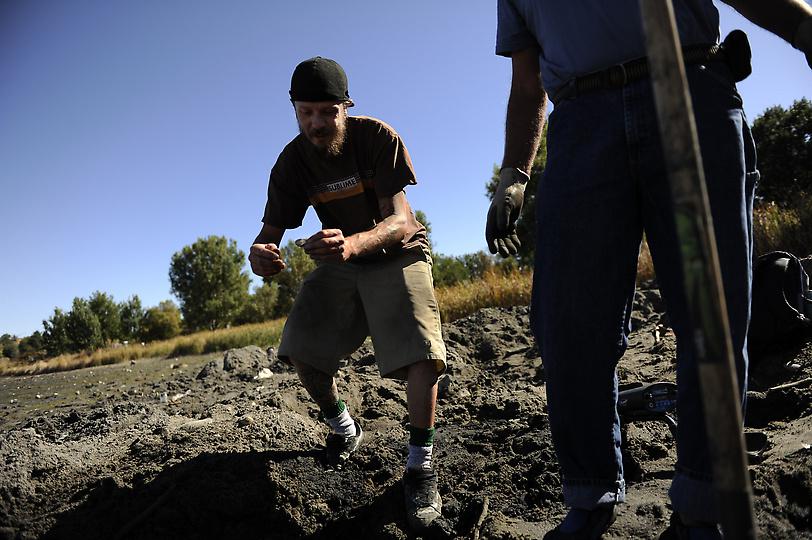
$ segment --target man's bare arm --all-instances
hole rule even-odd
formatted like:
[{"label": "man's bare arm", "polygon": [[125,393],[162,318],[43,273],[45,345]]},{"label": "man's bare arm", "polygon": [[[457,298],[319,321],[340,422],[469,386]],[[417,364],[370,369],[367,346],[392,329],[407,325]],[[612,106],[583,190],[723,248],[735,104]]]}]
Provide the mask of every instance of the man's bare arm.
[{"label": "man's bare arm", "polygon": [[378,204],[382,219],[373,229],[353,235],[347,239],[351,246],[352,256],[362,256],[374,253],[402,242],[408,230],[409,220],[413,218],[410,206],[404,192],[401,191],[391,197],[378,197]]},{"label": "man's bare arm", "polygon": [[538,48],[533,47],[512,53],[512,80],[506,118],[506,135],[502,168],[513,167],[529,173],[538,147],[545,117],[546,101],[546,94],[542,86],[538,57]]},{"label": "man's bare arm", "polygon": [[340,229],[325,229],[311,236],[302,247],[315,261],[336,262],[344,262],[356,257],[372,254],[403,241],[409,228],[409,222],[414,219],[404,192],[402,191],[390,197],[378,197],[378,203],[382,220],[369,230],[345,237]]},{"label": "man's bare arm", "polygon": [[812,16],[812,6],[801,0],[721,0],[729,5],[753,23],[769,31],[793,44],[800,23],[805,19]]}]

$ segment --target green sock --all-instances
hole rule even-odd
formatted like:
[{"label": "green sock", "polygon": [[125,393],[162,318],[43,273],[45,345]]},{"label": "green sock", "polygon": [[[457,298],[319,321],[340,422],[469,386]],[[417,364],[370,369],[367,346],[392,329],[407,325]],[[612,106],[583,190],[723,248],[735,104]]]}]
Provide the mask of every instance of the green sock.
[{"label": "green sock", "polygon": [[330,419],[338,417],[346,408],[346,404],[339,398],[335,405],[330,408],[326,409],[322,409],[322,413],[325,419]]},{"label": "green sock", "polygon": [[420,428],[409,425],[408,428],[410,434],[409,441],[410,445],[427,447],[433,445],[435,431],[435,427],[425,428]]}]

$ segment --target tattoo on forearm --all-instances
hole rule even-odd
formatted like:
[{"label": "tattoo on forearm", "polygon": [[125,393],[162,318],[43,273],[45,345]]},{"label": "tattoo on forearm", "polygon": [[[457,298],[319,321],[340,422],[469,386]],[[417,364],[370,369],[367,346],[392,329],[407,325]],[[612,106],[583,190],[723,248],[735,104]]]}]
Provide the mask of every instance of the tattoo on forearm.
[{"label": "tattoo on forearm", "polygon": [[357,254],[364,255],[376,252],[402,241],[405,231],[405,214],[410,211],[405,200],[396,202],[395,198],[404,197],[402,193],[392,198],[385,198],[379,199],[379,209],[383,219],[372,230],[358,234],[356,242]]}]

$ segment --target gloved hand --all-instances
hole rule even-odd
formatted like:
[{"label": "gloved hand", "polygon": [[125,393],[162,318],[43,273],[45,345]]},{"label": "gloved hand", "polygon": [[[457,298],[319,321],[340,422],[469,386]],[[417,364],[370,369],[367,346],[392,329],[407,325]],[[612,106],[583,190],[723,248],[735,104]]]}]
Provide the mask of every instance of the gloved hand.
[{"label": "gloved hand", "polygon": [[491,253],[498,253],[503,257],[517,254],[521,244],[517,235],[515,225],[520,215],[523,203],[525,187],[529,179],[528,174],[516,168],[502,168],[499,174],[499,182],[495,194],[488,212],[486,228],[486,239]]},{"label": "gloved hand", "polygon": [[793,42],[793,46],[797,49],[803,52],[806,56],[807,62],[812,70],[812,15],[801,22],[796,32]]}]

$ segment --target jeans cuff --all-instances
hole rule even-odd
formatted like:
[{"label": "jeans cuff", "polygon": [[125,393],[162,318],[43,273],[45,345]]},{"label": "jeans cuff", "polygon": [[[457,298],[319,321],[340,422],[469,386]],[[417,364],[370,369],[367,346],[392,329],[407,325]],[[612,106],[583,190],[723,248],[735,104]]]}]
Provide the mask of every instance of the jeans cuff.
[{"label": "jeans cuff", "polygon": [[690,476],[688,471],[676,471],[669,490],[669,495],[674,511],[680,514],[684,521],[708,523],[718,523],[718,514],[715,491],[712,481],[704,478]]},{"label": "jeans cuff", "polygon": [[568,507],[591,510],[600,505],[621,503],[625,501],[625,481],[621,479],[615,482],[581,480],[571,481],[565,480],[563,484],[563,494],[565,503]]}]

